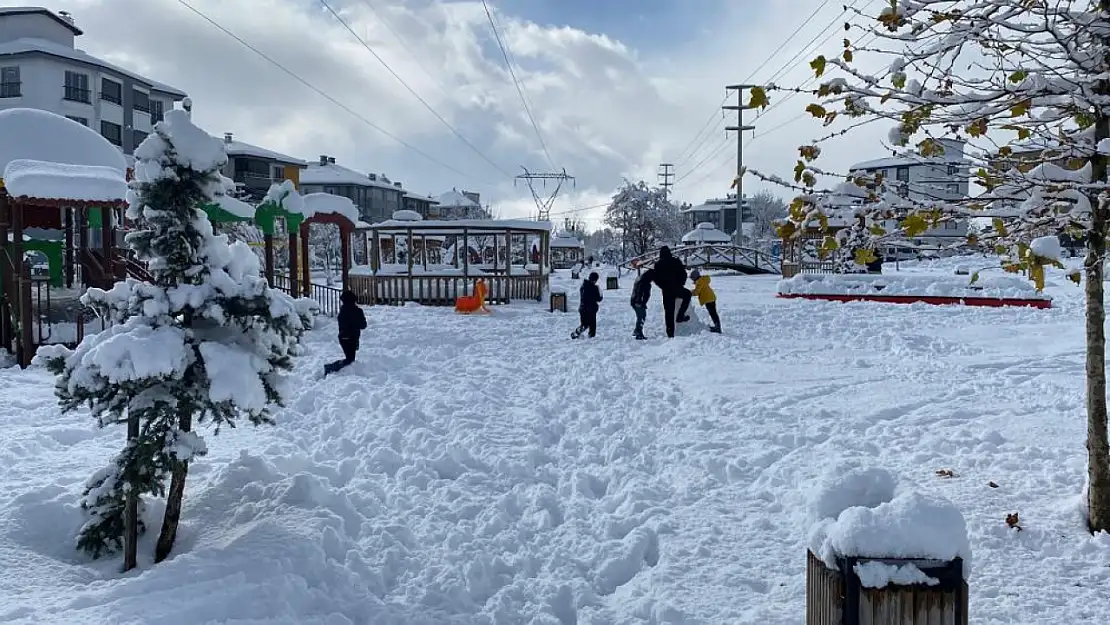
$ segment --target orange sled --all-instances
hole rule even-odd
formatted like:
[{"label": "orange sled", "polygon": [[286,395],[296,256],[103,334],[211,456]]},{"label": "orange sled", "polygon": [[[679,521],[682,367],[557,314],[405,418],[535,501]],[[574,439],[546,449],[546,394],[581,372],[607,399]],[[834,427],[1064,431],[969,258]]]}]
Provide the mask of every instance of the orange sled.
[{"label": "orange sled", "polygon": [[484,280],[481,279],[476,282],[473,295],[464,295],[456,298],[455,309],[457,313],[469,314],[479,312],[487,313],[491,312],[486,306],[485,302],[487,294],[487,288]]}]

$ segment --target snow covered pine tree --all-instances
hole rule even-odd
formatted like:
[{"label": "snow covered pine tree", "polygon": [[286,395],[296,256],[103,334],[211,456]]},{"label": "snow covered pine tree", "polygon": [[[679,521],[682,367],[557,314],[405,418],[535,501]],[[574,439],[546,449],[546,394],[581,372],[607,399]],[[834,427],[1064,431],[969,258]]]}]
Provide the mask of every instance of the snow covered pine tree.
[{"label": "snow covered pine tree", "polygon": [[109,290],[91,289],[81,298],[110,324],[103,332],[86,337],[74,351],[58,346],[41,348],[37,360],[59,376],[56,392],[65,412],[87,405],[101,427],[130,421],[128,446],[88,482],[82,506],[90,515],[78,538],[78,546],[95,557],[122,545],[126,504],[137,506],[140,495],[164,495],[166,475],[172,475],[167,506],[154,561],[168,556],[175,540],[189,460],[206,452],[204,441],[193,431],[194,422],[233,427],[243,414],[254,424],[270,423],[269,406],[282,403],[278,384],[300,350],[300,337],[313,323],[315,304],[271,289],[260,273],[259,260],[245,243],[228,244],[226,236],[215,236],[209,219],[198,207],[226,194],[228,180],[219,173],[227,158],[223,144],[193,124],[187,111],[171,110],[136,150],[135,180],[129,195],[128,218],[139,222],[139,229],[126,236],[129,246],[148,267],[154,282],[123,281]]},{"label": "snow covered pine tree", "polygon": [[[1087,244],[1083,271],[1068,276],[1085,282],[1088,483],[1087,487],[1088,521],[1091,531],[1110,531],[1110,437],[1108,433],[1105,340],[1104,267],[1110,230],[1110,78],[1110,0],[1063,1],[1009,0],[890,0],[864,31],[888,44],[867,49],[846,39],[839,57],[818,56],[810,63],[818,78],[831,67],[846,75],[824,81],[815,92],[822,100],[808,105],[806,111],[829,125],[840,115],[857,120],[853,125],[800,148],[794,176],[804,194],[793,203],[782,234],[791,237],[816,221],[827,227],[828,217],[815,190],[817,177],[828,174],[811,163],[821,155],[818,144],[878,118],[893,122],[891,142],[905,151],[911,144],[922,159],[939,158],[970,173],[985,192],[975,198],[915,198],[879,175],[856,175],[851,182],[867,201],[853,210],[858,221],[828,240],[828,248],[852,250],[856,264],[868,264],[883,241],[911,238],[943,223],[972,217],[986,207],[1010,204],[1015,216],[996,218],[991,240],[1007,271],[1025,271],[1043,289],[1045,265],[1060,266],[1058,236],[1064,233]],[[863,51],[895,57],[883,79],[860,67],[858,57]],[[968,140],[973,150],[957,159],[948,159],[941,138]],[[766,107],[768,88],[752,89],[752,106]],[[768,181],[781,182],[774,177],[756,173]],[[883,224],[898,222],[892,231]]]}]

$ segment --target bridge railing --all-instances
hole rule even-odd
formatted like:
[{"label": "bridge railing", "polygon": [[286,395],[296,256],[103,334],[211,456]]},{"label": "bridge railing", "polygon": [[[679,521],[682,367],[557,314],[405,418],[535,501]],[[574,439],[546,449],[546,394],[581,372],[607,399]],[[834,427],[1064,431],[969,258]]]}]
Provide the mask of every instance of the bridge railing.
[{"label": "bridge railing", "polygon": [[[725,244],[703,244],[672,248],[672,253],[688,267],[718,266],[744,268],[767,273],[781,273],[781,266],[775,257],[763,251],[754,248]],[[652,265],[659,257],[658,249],[627,260],[617,267],[623,272],[637,271]]]}]

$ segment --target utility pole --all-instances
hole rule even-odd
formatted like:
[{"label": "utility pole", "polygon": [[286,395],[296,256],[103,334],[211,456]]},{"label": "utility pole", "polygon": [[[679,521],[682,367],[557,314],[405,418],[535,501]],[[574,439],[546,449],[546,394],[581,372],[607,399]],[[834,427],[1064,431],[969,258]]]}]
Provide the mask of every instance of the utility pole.
[{"label": "utility pole", "polygon": [[657,175],[659,179],[659,184],[664,190],[665,194],[669,197],[670,189],[673,184],[671,179],[675,177],[673,170],[674,166],[672,163],[661,163],[659,166],[660,170]]},{"label": "utility pole", "polygon": [[747,130],[755,130],[754,126],[749,125],[745,126],[743,122],[743,111],[754,107],[744,105],[743,98],[745,91],[757,86],[749,84],[726,85],[726,92],[736,91],[737,97],[737,105],[722,105],[723,110],[734,110],[737,114],[737,126],[725,126],[726,134],[734,130],[737,134],[737,149],[736,178],[733,183],[736,189],[737,233],[741,233],[743,229],[744,206],[743,185],[743,132]]}]

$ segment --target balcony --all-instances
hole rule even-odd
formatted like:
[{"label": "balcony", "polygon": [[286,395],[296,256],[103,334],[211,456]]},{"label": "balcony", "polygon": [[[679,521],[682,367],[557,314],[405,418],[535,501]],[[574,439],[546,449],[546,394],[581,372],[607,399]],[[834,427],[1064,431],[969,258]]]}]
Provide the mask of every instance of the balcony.
[{"label": "balcony", "polygon": [[91,104],[91,89],[67,86],[64,89],[63,100],[87,104]]},{"label": "balcony", "polygon": [[100,95],[101,100],[119,105],[122,105],[122,97],[116,94],[111,93],[102,91]]},{"label": "balcony", "polygon": [[0,98],[12,98],[21,97],[21,82],[18,81],[14,82],[0,82]]}]

